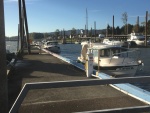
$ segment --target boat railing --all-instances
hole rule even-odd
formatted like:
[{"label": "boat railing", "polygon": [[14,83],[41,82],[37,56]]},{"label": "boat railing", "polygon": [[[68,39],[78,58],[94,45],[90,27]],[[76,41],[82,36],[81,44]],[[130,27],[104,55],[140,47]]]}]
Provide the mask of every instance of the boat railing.
[{"label": "boat railing", "polygon": [[141,51],[137,50],[133,50],[129,51],[126,51],[118,53],[116,53],[112,54],[110,61],[110,64],[112,62],[114,58],[122,58],[122,65],[124,63],[126,59],[130,59],[129,58],[133,60],[131,63],[136,62],[138,61],[141,53]]}]

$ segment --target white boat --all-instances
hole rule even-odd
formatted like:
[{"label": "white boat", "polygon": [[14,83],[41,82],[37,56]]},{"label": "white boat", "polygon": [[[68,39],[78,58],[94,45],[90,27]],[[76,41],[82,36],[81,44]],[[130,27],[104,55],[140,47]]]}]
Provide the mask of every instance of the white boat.
[{"label": "white boat", "polygon": [[75,41],[75,44],[81,44],[81,42],[79,41]]},{"label": "white boat", "polygon": [[100,72],[103,72],[110,75],[115,76],[119,75],[126,76],[134,76],[138,68],[142,63],[142,62],[138,57],[140,52],[138,51],[130,51],[126,48],[118,46],[104,44],[102,43],[83,43],[81,52],[81,56],[79,58],[78,56],[78,61],[84,64],[85,63],[86,63],[87,56],[86,55],[88,52],[93,53],[93,65],[95,69],[100,69]]},{"label": "white boat", "polygon": [[43,48],[55,53],[60,53],[61,51],[57,41],[46,41],[43,46]]},{"label": "white boat", "polygon": [[[135,45],[145,45],[145,36],[143,34],[139,33],[132,33],[128,35],[128,37],[127,41],[129,42],[133,41],[137,44]],[[148,46],[150,43],[149,39],[147,42]]]},{"label": "white boat", "polygon": [[104,39],[103,39],[102,43],[110,45],[114,45],[123,46],[127,47],[128,45],[129,44],[119,40],[115,40],[111,38],[106,38]]}]

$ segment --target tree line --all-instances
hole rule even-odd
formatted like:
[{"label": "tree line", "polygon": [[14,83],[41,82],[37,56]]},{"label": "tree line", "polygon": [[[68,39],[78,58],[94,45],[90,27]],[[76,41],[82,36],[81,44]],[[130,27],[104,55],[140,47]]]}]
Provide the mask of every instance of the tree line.
[{"label": "tree line", "polygon": [[[140,33],[145,34],[145,24],[141,25],[135,24],[137,25],[126,24],[128,25],[123,25],[122,27],[116,26],[118,27],[114,27],[114,35],[126,35],[131,33],[132,32],[136,32]],[[107,28],[108,35],[111,35],[112,33],[112,25],[111,27],[108,23]],[[150,34],[150,19],[147,24],[147,34]]]},{"label": "tree line", "polygon": [[[135,25],[133,25],[129,23],[128,22],[128,16],[127,12],[125,12],[122,14],[122,18],[121,18],[124,25],[121,27],[118,26],[113,28],[113,26],[111,26],[108,24],[106,29],[100,30],[102,35],[103,34],[112,35],[112,33],[115,35],[126,35],[131,33],[134,32],[145,34],[146,27],[145,29],[146,22],[141,22],[141,24],[139,24],[139,17],[137,17],[137,21]],[[98,36],[99,32],[96,32],[91,28],[91,30],[83,30],[82,29],[83,33],[80,32],[80,33],[73,27],[71,30],[66,31],[57,29],[53,32],[49,33],[36,33],[38,32],[29,33],[29,35],[30,39],[34,40],[35,39],[41,39],[50,37],[54,38],[53,37],[57,38],[60,37],[60,38],[64,37],[64,36],[69,38],[71,35],[71,37],[75,36],[78,37],[80,35],[85,35],[85,34],[88,36]],[[147,34],[150,35],[150,20],[148,20],[147,23]],[[14,36],[13,37],[9,37],[9,38],[13,38],[18,36]],[[69,31],[71,32],[65,34],[65,32],[68,32]],[[86,34],[87,32],[89,34]],[[97,29],[96,31],[98,31]],[[92,32],[94,31],[94,33]]]}]

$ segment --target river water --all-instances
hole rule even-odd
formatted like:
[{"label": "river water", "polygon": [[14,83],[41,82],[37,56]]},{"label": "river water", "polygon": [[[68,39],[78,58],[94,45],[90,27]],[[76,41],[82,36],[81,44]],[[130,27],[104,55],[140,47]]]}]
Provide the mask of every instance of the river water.
[{"label": "river water", "polygon": [[[60,55],[64,57],[68,58],[72,60],[77,60],[77,57],[80,56],[81,49],[81,45],[79,44],[60,44],[61,51]],[[143,48],[141,50],[140,48],[141,54],[141,58],[144,62],[145,66],[144,65],[144,70],[142,71],[137,71],[136,75],[134,76],[150,76],[149,74],[150,72],[150,48],[147,49]],[[17,41],[6,41],[6,49],[10,50],[10,52],[15,52],[16,54],[17,50]],[[150,92],[150,83],[136,83],[133,85],[135,85],[141,88]]]}]

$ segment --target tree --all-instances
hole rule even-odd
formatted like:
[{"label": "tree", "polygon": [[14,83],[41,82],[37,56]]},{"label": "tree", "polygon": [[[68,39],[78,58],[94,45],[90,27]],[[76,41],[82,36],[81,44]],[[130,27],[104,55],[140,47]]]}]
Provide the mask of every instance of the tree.
[{"label": "tree", "polygon": [[71,32],[71,36],[75,36],[76,34],[76,29],[74,28],[72,28]]},{"label": "tree", "polygon": [[44,37],[44,38],[48,38],[49,37],[49,33],[43,33]]},{"label": "tree", "polygon": [[128,25],[127,27],[128,16],[127,12],[124,12],[122,15],[122,20],[124,24],[125,28],[125,34],[128,34]]},{"label": "tree", "polygon": [[112,29],[108,23],[107,28],[107,35],[111,34]]},{"label": "tree", "polygon": [[144,29],[145,31],[145,29],[144,25],[140,26],[139,27],[139,32],[141,33],[145,33]]},{"label": "tree", "polygon": [[59,38],[57,37],[61,34],[60,33],[59,29],[56,29],[55,34],[56,38]]},{"label": "tree", "polygon": [[133,32],[133,28],[134,26],[130,24],[128,24],[128,33],[129,33]]},{"label": "tree", "polygon": [[121,30],[119,26],[117,26],[115,30],[116,31],[115,34],[120,35],[121,34]]}]

